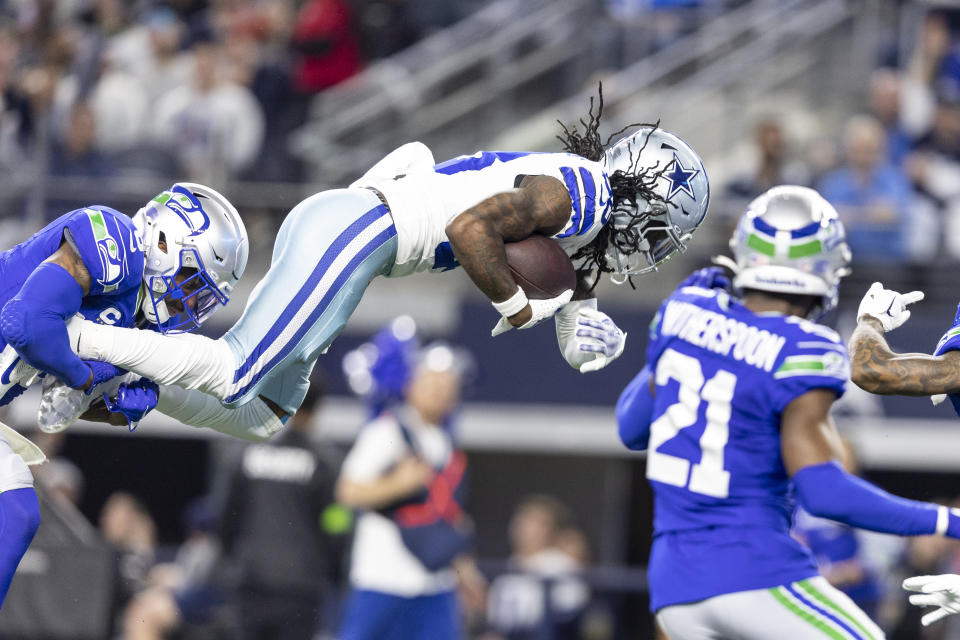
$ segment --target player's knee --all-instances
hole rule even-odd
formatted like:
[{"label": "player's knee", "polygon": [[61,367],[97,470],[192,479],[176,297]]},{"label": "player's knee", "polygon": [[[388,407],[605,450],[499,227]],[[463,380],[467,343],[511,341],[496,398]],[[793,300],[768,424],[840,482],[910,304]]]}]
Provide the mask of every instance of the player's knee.
[{"label": "player's knee", "polygon": [[8,301],[0,311],[0,334],[6,342],[15,348],[25,347],[29,340],[29,331],[31,310],[28,304],[22,300],[15,298]]}]

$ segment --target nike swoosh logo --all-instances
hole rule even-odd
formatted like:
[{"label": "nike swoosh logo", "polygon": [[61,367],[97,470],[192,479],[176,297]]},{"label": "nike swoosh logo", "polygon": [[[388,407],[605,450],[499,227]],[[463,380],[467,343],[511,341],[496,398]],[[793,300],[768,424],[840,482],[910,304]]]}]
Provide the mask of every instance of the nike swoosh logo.
[{"label": "nike swoosh logo", "polygon": [[12,362],[8,368],[0,376],[0,383],[5,384],[10,384],[10,375],[20,361],[20,357],[16,357]]}]

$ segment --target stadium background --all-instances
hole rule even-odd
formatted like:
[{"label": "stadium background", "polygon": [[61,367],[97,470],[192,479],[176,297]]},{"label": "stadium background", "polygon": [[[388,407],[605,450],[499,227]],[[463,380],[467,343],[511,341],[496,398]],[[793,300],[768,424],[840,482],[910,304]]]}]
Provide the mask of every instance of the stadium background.
[{"label": "stadium background", "polygon": [[[4,0],[0,8],[0,246],[10,247],[56,215],[85,204],[104,203],[129,213],[176,179],[193,179],[222,189],[244,215],[252,245],[251,265],[230,304],[204,331],[216,336],[238,316],[248,292],[266,268],[274,232],[287,210],[311,192],[346,184],[402,141],[421,140],[441,159],[482,149],[555,150],[557,124],[582,118],[600,79],[604,84],[606,133],[633,121],[655,121],[686,138],[703,157],[712,183],[711,210],[687,253],[631,287],[601,284],[600,304],[631,336],[622,358],[601,372],[582,377],[562,363],[551,327],[489,339],[495,315],[462,272],[376,281],[345,331],[321,362],[328,394],[314,420],[316,438],[341,451],[348,447],[366,417],[340,371],[342,357],[397,315],[411,314],[423,336],[447,340],[471,350],[477,364],[456,429],[473,467],[471,511],[478,524],[478,558],[492,577],[511,555],[506,522],[523,495],[542,492],[568,505],[590,548],[583,578],[592,588],[591,622],[583,638],[653,638],[642,575],[650,540],[651,503],[641,455],[631,455],[617,443],[612,404],[644,360],[645,329],[658,303],[686,273],[724,250],[732,224],[750,197],[781,181],[812,185],[837,204],[851,234],[856,266],[830,322],[847,336],[862,292],[876,279],[897,290],[920,288],[928,294],[907,326],[890,337],[897,350],[930,351],[953,319],[960,243],[960,9],[952,3],[842,0],[174,0],[167,2],[104,0]],[[186,537],[182,514],[196,496],[222,496],[226,470],[243,444],[152,415],[135,431],[78,423],[61,442],[48,482],[76,502],[77,517],[65,517],[68,545],[96,547],[102,512],[117,491],[135,495],[157,529],[143,562],[169,558]],[[953,501],[960,491],[960,437],[951,408],[916,399],[873,397],[852,388],[837,414],[868,478],[903,496]],[[960,637],[953,622],[923,637],[895,585],[925,551],[895,540],[874,540],[872,561],[888,579],[884,619],[897,638]],[[14,586],[84,582],[28,555]],[[927,567],[950,571],[960,564],[960,548],[943,544],[924,558]],[[4,415],[6,422],[29,431],[35,405],[28,395]],[[98,582],[87,574],[88,592],[122,593],[111,576]],[[15,606],[0,616],[0,630],[16,616],[31,617]],[[125,604],[119,595],[104,615],[115,620]],[[856,188],[856,175],[869,175],[868,187]]]}]

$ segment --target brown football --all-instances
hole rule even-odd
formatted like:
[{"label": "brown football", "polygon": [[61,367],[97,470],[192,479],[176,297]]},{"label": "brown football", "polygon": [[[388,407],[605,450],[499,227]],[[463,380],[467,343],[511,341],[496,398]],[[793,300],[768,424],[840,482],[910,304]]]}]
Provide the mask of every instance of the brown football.
[{"label": "brown football", "polygon": [[556,297],[568,289],[576,289],[576,274],[570,259],[556,241],[542,235],[533,235],[523,240],[505,244],[507,261],[514,279],[530,299],[546,299]]}]

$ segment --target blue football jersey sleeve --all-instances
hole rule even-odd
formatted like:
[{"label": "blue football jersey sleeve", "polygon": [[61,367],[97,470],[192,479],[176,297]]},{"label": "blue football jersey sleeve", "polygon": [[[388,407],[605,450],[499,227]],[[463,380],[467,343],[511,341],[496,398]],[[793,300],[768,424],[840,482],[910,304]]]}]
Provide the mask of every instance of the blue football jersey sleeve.
[{"label": "blue football jersey sleeve", "polygon": [[76,210],[70,215],[66,222],[64,234],[81,257],[91,277],[90,296],[118,294],[139,287],[142,281],[144,265],[143,253],[138,233],[129,217],[108,207],[94,206]]},{"label": "blue football jersey sleeve", "polygon": [[850,365],[846,347],[836,332],[826,327],[794,317],[786,319],[785,326],[797,328],[790,334],[773,373],[772,395],[775,411],[780,412],[795,398],[814,389],[830,389],[839,397],[843,395],[850,375]]}]

